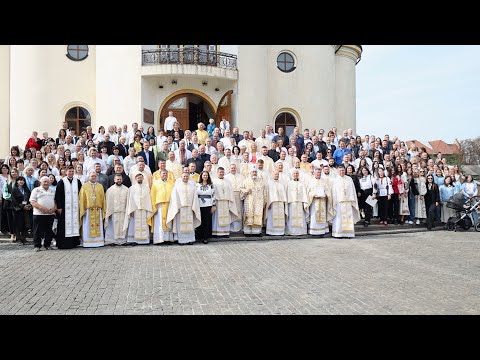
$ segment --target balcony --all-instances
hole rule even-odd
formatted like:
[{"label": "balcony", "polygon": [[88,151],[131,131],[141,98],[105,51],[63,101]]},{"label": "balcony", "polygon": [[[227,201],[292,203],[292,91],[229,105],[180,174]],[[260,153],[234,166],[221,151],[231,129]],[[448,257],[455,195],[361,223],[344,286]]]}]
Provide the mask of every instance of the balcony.
[{"label": "balcony", "polygon": [[237,56],[235,55],[213,51],[206,51],[195,48],[182,48],[178,49],[164,49],[142,50],[142,76],[167,75],[193,75],[204,76],[236,80],[238,79],[237,62]]}]

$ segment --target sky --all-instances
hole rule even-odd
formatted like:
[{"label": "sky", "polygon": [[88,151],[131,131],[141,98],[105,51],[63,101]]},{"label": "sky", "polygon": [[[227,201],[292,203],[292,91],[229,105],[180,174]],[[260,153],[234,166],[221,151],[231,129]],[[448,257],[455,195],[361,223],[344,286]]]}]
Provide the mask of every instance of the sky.
[{"label": "sky", "polygon": [[356,65],[357,118],[357,131],[358,135],[373,134],[382,138],[385,134],[389,134],[391,138],[396,135],[402,140],[416,139],[429,146],[428,141],[440,139],[452,144],[456,138],[460,140],[480,136],[480,46],[448,45],[437,46],[429,45],[363,45],[362,60]]}]

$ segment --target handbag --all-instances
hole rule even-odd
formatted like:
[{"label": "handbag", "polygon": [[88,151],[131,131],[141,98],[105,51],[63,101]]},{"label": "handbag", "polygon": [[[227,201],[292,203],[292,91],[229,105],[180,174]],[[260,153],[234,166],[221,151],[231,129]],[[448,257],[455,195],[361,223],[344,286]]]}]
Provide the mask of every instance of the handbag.
[{"label": "handbag", "polygon": [[397,182],[397,186],[399,193],[399,194],[403,194],[405,191],[405,190],[402,180],[400,180]]}]

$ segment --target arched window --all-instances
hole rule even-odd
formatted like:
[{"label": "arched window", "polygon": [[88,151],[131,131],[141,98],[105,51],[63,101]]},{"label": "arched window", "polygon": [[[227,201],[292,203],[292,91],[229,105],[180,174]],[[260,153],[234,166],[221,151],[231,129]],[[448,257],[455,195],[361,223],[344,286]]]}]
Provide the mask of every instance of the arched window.
[{"label": "arched window", "polygon": [[290,136],[293,132],[294,127],[297,126],[297,121],[294,115],[288,112],[282,112],[276,116],[275,123],[275,132],[278,132],[278,127],[283,127],[286,135]]},{"label": "arched window", "polygon": [[73,107],[67,111],[65,117],[65,121],[67,122],[69,130],[71,128],[75,129],[75,134],[80,137],[81,132],[86,129],[87,126],[91,126],[91,116],[88,110],[82,107]]}]

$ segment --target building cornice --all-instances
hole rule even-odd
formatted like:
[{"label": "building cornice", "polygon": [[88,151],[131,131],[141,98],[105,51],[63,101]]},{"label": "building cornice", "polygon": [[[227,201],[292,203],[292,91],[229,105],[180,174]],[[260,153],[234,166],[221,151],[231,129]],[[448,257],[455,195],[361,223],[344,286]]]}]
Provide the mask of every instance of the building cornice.
[{"label": "building cornice", "polygon": [[335,55],[338,56],[342,56],[347,57],[351,59],[356,63],[360,62],[362,51],[363,53],[363,49],[361,45],[337,45],[336,48]]}]

